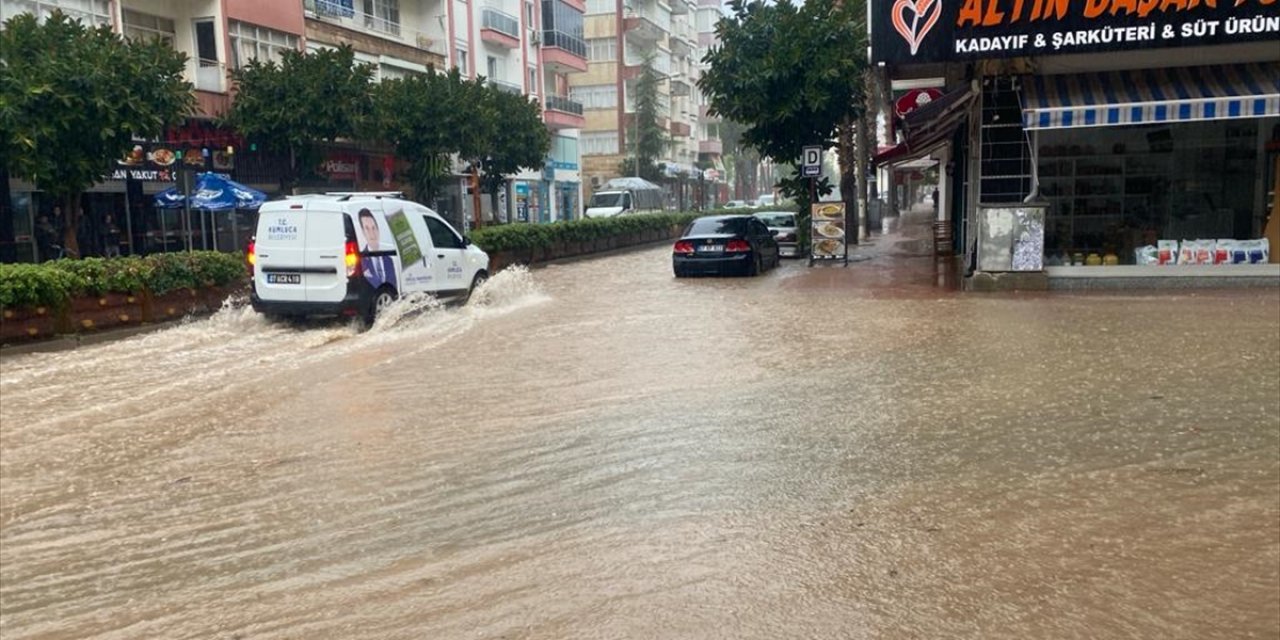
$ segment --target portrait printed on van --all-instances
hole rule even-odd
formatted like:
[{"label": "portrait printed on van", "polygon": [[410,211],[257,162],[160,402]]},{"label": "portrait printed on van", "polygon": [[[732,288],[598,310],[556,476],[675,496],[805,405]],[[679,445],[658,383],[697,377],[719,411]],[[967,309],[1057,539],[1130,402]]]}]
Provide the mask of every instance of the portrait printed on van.
[{"label": "portrait printed on van", "polygon": [[361,253],[362,257],[362,268],[365,277],[372,287],[376,289],[387,283],[395,286],[396,280],[394,263],[389,255],[376,255],[383,252],[379,225],[372,212],[366,208],[362,208],[358,214],[359,222],[365,238],[366,243]]}]

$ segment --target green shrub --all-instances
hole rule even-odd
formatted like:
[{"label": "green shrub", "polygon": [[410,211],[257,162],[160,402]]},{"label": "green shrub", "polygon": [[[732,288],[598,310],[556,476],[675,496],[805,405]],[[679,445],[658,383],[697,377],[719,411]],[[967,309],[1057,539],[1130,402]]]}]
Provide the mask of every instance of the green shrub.
[{"label": "green shrub", "polygon": [[28,264],[0,264],[0,307],[7,308],[32,307],[56,307],[64,305],[69,297],[89,288],[83,278],[73,271],[42,265]]},{"label": "green shrub", "polygon": [[697,214],[679,213],[662,213],[620,216],[612,218],[590,219],[557,222],[548,224],[513,224],[481,228],[471,234],[471,240],[487,252],[508,252],[547,248],[560,244],[592,241],[598,239],[627,236],[651,230],[667,230],[674,226],[683,226],[695,218]]},{"label": "green shrub", "polygon": [[243,256],[238,253],[231,254],[211,251],[197,251],[188,253],[172,253],[151,255],[145,258],[149,272],[146,286],[154,295],[161,295],[184,288],[193,289],[209,285],[224,286],[243,280],[247,276]]}]

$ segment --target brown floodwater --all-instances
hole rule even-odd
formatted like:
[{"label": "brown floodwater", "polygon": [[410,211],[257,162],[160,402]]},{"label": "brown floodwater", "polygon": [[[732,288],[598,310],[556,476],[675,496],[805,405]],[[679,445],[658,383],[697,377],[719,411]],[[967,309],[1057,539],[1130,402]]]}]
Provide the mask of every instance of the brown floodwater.
[{"label": "brown floodwater", "polygon": [[68,352],[7,357],[0,361],[0,638],[18,639],[512,638],[1280,638],[1280,291],[1086,295],[975,295],[931,287],[931,260],[901,262],[923,279],[898,283],[878,260],[832,268],[790,262],[760,278],[674,280],[665,246],[496,276],[473,307],[443,309],[422,305],[363,334],[343,325],[273,326],[242,306],[158,332]]}]

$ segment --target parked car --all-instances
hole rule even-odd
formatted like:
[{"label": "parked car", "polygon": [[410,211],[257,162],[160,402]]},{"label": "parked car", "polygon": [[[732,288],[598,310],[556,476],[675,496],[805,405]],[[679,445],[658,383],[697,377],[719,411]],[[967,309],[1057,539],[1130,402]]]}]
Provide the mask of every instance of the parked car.
[{"label": "parked car", "polygon": [[758,197],[755,202],[755,206],[760,207],[771,207],[776,205],[775,196],[771,194],[766,194]]},{"label": "parked car", "polygon": [[801,257],[796,216],[794,212],[780,211],[764,211],[753,214],[769,228],[778,244],[780,255],[784,257]]},{"label": "parked car", "polygon": [[333,193],[290,197],[261,205],[256,235],[247,256],[253,272],[251,298],[253,309],[268,316],[361,316],[370,325],[377,315],[402,294],[422,292],[450,301],[468,301],[473,290],[488,277],[489,256],[456,231],[433,210],[392,193]]},{"label": "parked car", "polygon": [[673,248],[673,270],[677,278],[695,275],[743,275],[754,276],[779,265],[779,245],[763,222],[751,215],[722,215],[698,218],[689,225]]},{"label": "parked car", "polygon": [[748,206],[746,202],[741,200],[730,200],[723,205],[723,209],[730,209],[745,208]]}]

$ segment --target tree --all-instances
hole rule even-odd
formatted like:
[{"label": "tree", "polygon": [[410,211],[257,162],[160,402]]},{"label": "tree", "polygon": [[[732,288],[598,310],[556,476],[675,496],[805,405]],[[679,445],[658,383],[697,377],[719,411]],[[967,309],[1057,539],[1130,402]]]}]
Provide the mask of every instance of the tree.
[{"label": "tree", "polygon": [[635,112],[633,125],[628,132],[630,160],[625,160],[620,172],[623,175],[636,175],[647,180],[656,181],[662,177],[662,171],[656,162],[664,153],[670,144],[670,137],[660,123],[658,83],[660,79],[652,64],[653,58],[651,53],[644,58],[641,71],[636,80],[633,91]]},{"label": "tree", "polygon": [[289,169],[280,186],[286,190],[292,189],[301,177],[312,174],[319,163],[316,145],[319,141],[331,142],[341,138],[355,138],[367,131],[372,119],[373,103],[371,84],[374,69],[368,64],[355,64],[353,48],[345,46],[313,52],[284,51],[279,63],[256,59],[231,74],[237,94],[223,122],[248,138],[261,143],[265,149],[289,155]]},{"label": "tree", "polygon": [[182,78],[187,56],[158,41],[127,41],[106,26],[91,28],[56,11],[41,24],[32,13],[19,14],[6,22],[0,36],[0,158],[11,175],[31,182],[62,204],[64,247],[74,256],[80,252],[76,234],[81,220],[80,194],[105,176],[113,159],[124,157],[136,136],[147,138],[160,136],[166,127],[178,124],[195,106],[193,86]]},{"label": "tree", "polygon": [[492,136],[485,148],[485,155],[481,163],[484,173],[481,179],[481,190],[495,198],[498,190],[506,183],[507,177],[524,169],[534,169],[542,167],[550,151],[551,142],[549,132],[544,122],[539,104],[525,96],[487,86],[489,107],[485,114],[493,119]]},{"label": "tree", "polygon": [[444,178],[452,173],[452,155],[463,151],[465,145],[474,154],[474,145],[468,144],[479,137],[489,135],[480,129],[490,120],[482,116],[485,110],[476,97],[482,95],[475,83],[463,79],[456,68],[446,74],[437,74],[431,68],[429,74],[382,82],[374,91],[375,116],[371,127],[375,138],[392,145],[397,156],[409,163],[409,176],[417,201],[428,204],[438,195]]},{"label": "tree", "polygon": [[[832,146],[840,131],[841,158],[851,157],[852,133],[865,108],[863,74],[866,68],[865,3],[852,0],[807,0],[799,8],[790,0],[767,3],[759,1],[730,0],[731,14],[716,25],[721,45],[710,50],[703,61],[710,65],[698,83],[710,102],[709,112],[743,124],[746,128],[742,135],[743,142],[778,162],[795,162],[807,145]],[[782,180],[785,193],[803,203],[809,199],[799,180]],[[856,170],[852,163],[842,162],[843,181],[856,180]],[[830,186],[824,177],[818,188],[819,193],[830,193]],[[847,202],[852,202],[853,190],[841,192]]]}]

